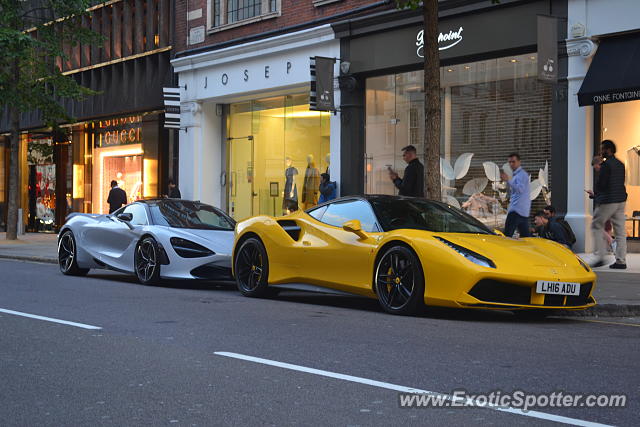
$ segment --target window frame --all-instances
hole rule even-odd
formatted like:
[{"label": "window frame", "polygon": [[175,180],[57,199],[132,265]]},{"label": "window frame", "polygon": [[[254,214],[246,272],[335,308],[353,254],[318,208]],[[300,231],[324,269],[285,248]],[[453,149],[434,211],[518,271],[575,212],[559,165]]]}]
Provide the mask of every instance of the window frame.
[{"label": "window frame", "polygon": [[207,0],[207,34],[210,34],[225,30],[250,24],[268,19],[272,19],[281,16],[282,6],[282,0],[275,0],[276,4],[276,11],[269,11],[271,0],[261,0],[261,11],[260,15],[232,22],[231,23],[227,22],[227,0],[220,0],[220,24],[217,26],[214,25],[214,17],[215,13],[214,6],[214,0]]}]

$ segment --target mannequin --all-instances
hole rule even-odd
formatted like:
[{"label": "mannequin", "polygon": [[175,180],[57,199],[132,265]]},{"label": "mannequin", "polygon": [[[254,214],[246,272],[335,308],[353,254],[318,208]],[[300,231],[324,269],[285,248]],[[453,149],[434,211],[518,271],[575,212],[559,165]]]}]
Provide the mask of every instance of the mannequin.
[{"label": "mannequin", "polygon": [[286,157],[285,182],[283,199],[283,203],[282,207],[284,214],[288,214],[294,211],[298,210],[298,201],[297,186],[295,182],[295,176],[299,173],[297,169],[292,166],[292,160],[290,157]]},{"label": "mannequin", "polygon": [[307,166],[304,179],[302,201],[305,210],[314,206],[318,203],[318,198],[320,179],[320,171],[315,167],[314,156],[310,153],[307,157]]},{"label": "mannequin", "polygon": [[326,160],[327,167],[325,173],[330,174],[330,153],[327,153],[325,158]]}]

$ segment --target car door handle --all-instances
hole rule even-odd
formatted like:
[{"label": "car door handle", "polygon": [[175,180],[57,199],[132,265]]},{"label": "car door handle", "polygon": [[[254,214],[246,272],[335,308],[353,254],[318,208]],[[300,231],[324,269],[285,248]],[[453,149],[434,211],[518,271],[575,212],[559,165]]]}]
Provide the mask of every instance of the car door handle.
[{"label": "car door handle", "polygon": [[303,241],[302,244],[303,242],[303,246],[309,246],[312,244],[308,241]]}]

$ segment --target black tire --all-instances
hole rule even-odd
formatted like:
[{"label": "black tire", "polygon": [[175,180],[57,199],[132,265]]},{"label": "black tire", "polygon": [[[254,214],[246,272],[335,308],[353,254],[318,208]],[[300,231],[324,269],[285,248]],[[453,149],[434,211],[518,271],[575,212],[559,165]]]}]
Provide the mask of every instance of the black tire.
[{"label": "black tire", "polygon": [[161,266],[160,261],[160,252],[156,241],[151,237],[146,237],[140,241],[136,247],[134,258],[134,269],[138,279],[141,284],[155,284],[159,282],[160,278],[160,270]]},{"label": "black tire", "polygon": [[243,242],[236,256],[234,268],[236,282],[238,289],[244,296],[253,297],[263,297],[268,296],[271,290],[268,287],[268,277],[269,267],[266,249],[260,240],[255,238],[250,238]]},{"label": "black tire", "polygon": [[78,267],[77,260],[77,246],[72,230],[66,230],[60,237],[58,243],[58,262],[60,270],[64,275],[81,276],[85,276],[91,269]]},{"label": "black tire", "polygon": [[379,259],[376,265],[374,276],[376,293],[381,306],[388,313],[399,315],[415,315],[424,307],[424,275],[418,258],[413,251],[405,246],[397,245],[387,249]]}]

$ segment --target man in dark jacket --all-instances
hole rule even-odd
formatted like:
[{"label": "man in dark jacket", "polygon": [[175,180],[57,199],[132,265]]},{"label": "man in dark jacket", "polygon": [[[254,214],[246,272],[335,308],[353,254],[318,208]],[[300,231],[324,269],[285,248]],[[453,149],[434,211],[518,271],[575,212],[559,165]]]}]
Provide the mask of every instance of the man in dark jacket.
[{"label": "man in dark jacket", "polygon": [[616,145],[610,140],[604,140],[601,144],[601,153],[604,160],[601,165],[595,187],[595,194],[598,204],[595,209],[591,226],[595,245],[595,253],[596,257],[590,266],[595,267],[603,265],[606,251],[606,243],[603,237],[603,229],[606,221],[611,220],[615,234],[617,245],[615,253],[616,261],[609,267],[615,269],[626,269],[626,248],[625,207],[627,196],[625,185],[625,165],[615,157]]},{"label": "man in dark jacket", "polygon": [[540,211],[534,216],[534,221],[539,237],[549,239],[561,244],[569,248],[570,248],[565,230],[559,223],[547,217],[544,211]]},{"label": "man in dark jacket", "polygon": [[181,199],[181,193],[174,180],[169,178],[168,183],[168,189],[169,189],[167,198],[168,197],[169,198]]},{"label": "man in dark jacket", "polygon": [[400,178],[398,174],[389,167],[389,174],[392,181],[399,190],[399,195],[403,196],[418,197],[424,197],[424,167],[417,157],[416,149],[412,144],[402,148],[403,154],[403,159],[408,165],[405,169],[403,178]]},{"label": "man in dark jacket", "polygon": [[117,181],[113,180],[111,182],[111,189],[108,196],[107,202],[109,205],[109,214],[110,214],[119,209],[127,203],[127,197],[125,191],[119,188]]}]

